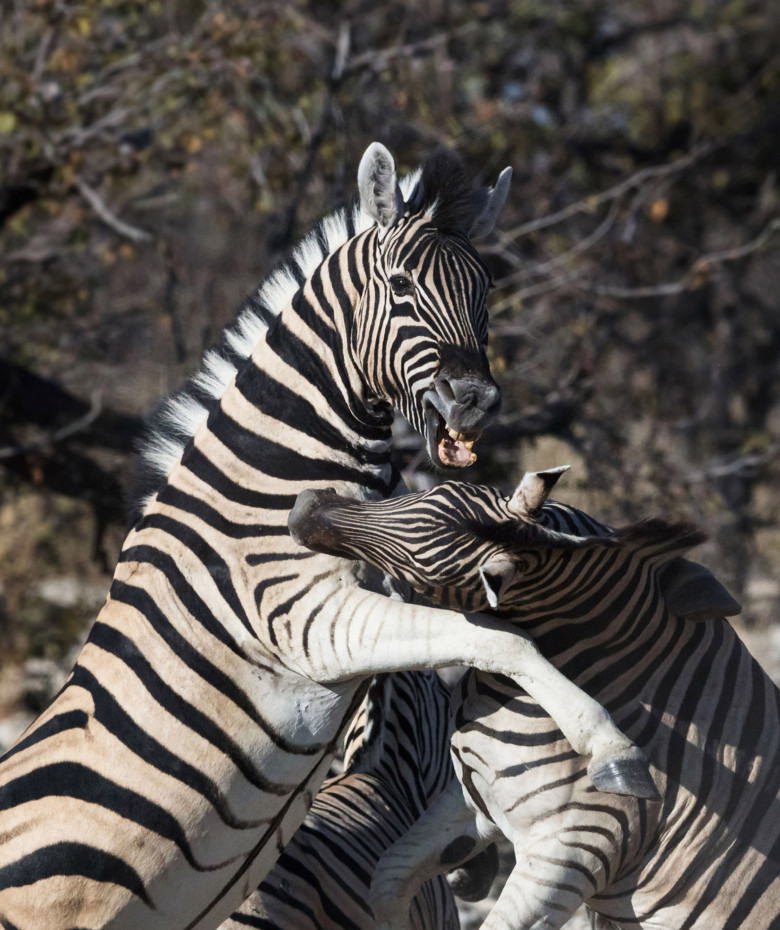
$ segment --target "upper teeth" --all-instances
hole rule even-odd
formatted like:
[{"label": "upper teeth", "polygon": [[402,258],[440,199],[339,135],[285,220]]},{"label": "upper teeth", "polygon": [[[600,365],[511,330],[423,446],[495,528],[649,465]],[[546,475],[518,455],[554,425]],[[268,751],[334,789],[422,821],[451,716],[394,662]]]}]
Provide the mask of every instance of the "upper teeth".
[{"label": "upper teeth", "polygon": [[474,440],[468,436],[468,434],[456,431],[448,426],[447,428],[447,432],[451,439],[458,441],[463,441],[469,445],[473,444]]}]

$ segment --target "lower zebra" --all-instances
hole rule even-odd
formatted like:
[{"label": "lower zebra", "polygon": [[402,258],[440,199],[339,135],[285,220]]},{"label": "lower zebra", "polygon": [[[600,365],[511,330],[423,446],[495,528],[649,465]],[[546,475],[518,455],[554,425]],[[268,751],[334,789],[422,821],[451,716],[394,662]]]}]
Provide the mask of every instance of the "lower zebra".
[{"label": "lower zebra", "polygon": [[650,520],[615,530],[562,503],[542,502],[561,470],[528,475],[510,499],[490,488],[454,483],[380,504],[363,504],[326,494],[308,495],[306,513],[296,513],[300,526],[311,526],[310,546],[338,548],[403,578],[423,594],[483,607],[487,601],[502,616],[512,616],[560,670],[603,704],[648,757],[661,801],[596,794],[586,778],[585,766],[552,720],[511,679],[472,671],[464,676],[457,701],[453,756],[464,791],[446,791],[380,863],[371,898],[382,930],[406,927],[405,904],[419,881],[455,864],[456,837],[469,837],[472,852],[500,830],[512,841],[518,861],[484,927],[492,930],[561,928],[582,901],[588,902],[594,927],[705,930],[776,930],[780,925],[780,693],[722,617],[739,609],[710,572],[680,556],[704,537],[689,524]]},{"label": "lower zebra", "polygon": [[[436,673],[428,671],[380,675],[373,681],[363,705],[347,735],[343,773],[328,780],[318,794],[305,821],[262,884],[219,930],[372,930],[376,926],[369,902],[370,883],[381,855],[410,828],[427,807],[455,778],[449,754],[450,691]],[[444,876],[437,876],[422,885],[411,903],[410,926],[415,930],[459,930],[458,914],[452,891]],[[494,846],[470,862],[456,889],[460,896],[474,901],[486,896],[498,867]]]}]

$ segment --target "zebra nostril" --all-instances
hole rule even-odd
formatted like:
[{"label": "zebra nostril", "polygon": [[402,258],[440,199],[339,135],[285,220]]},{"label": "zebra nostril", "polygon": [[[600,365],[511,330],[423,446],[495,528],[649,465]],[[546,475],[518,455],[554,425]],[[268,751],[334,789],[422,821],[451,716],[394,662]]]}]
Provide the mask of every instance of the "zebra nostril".
[{"label": "zebra nostril", "polygon": [[444,377],[441,377],[436,379],[435,387],[441,399],[448,403],[454,403],[458,400],[455,392],[448,378]]},{"label": "zebra nostril", "polygon": [[483,398],[483,406],[487,412],[493,414],[497,412],[501,404],[501,395],[500,390],[497,385],[489,384],[485,388]]}]

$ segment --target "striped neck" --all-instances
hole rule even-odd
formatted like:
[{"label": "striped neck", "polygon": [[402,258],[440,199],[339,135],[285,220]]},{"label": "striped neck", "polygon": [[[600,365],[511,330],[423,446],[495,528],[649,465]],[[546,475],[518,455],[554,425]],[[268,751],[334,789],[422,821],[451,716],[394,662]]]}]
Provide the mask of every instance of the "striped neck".
[{"label": "striped neck", "polygon": [[235,377],[170,472],[156,501],[181,507],[181,493],[191,495],[224,514],[230,511],[242,522],[284,524],[299,490],[318,482],[346,486],[361,494],[388,495],[400,477],[390,462],[392,411],[388,405],[372,405],[367,395],[365,379],[347,352],[349,324],[365,285],[377,247],[377,232],[373,229],[358,235],[330,255],[307,279],[270,326],[250,357],[241,364]]},{"label": "striped neck", "polygon": [[570,678],[592,693],[610,688],[616,661],[623,667],[642,667],[645,675],[671,657],[682,641],[695,635],[699,627],[670,616],[663,600],[658,579],[659,562],[650,555],[607,550],[595,550],[587,555],[579,552],[572,553],[572,562],[579,561],[576,572],[566,579],[566,586],[576,585],[574,597],[567,595],[568,606],[564,609],[551,598],[549,605],[536,600],[531,617],[526,618],[518,614],[523,626],[534,638],[543,654]]}]

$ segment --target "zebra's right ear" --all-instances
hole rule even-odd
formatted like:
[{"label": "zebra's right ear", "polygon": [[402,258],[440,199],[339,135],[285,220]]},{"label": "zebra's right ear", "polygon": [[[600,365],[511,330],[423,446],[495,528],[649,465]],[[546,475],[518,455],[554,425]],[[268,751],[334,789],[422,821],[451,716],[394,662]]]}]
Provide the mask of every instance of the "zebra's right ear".
[{"label": "zebra's right ear", "polygon": [[507,197],[512,173],[512,167],[506,167],[498,176],[495,186],[483,190],[482,196],[484,199],[480,209],[473,221],[469,231],[469,237],[473,239],[485,237],[492,231]]},{"label": "zebra's right ear", "polygon": [[361,209],[373,219],[383,229],[389,229],[403,213],[404,206],[402,193],[397,181],[393,157],[384,145],[374,141],[366,150],[361,160],[358,170],[358,184]]},{"label": "zebra's right ear", "polygon": [[493,609],[498,608],[509,585],[518,572],[516,566],[511,560],[506,558],[497,557],[490,560],[478,568],[479,574],[485,590],[489,606]]}]

